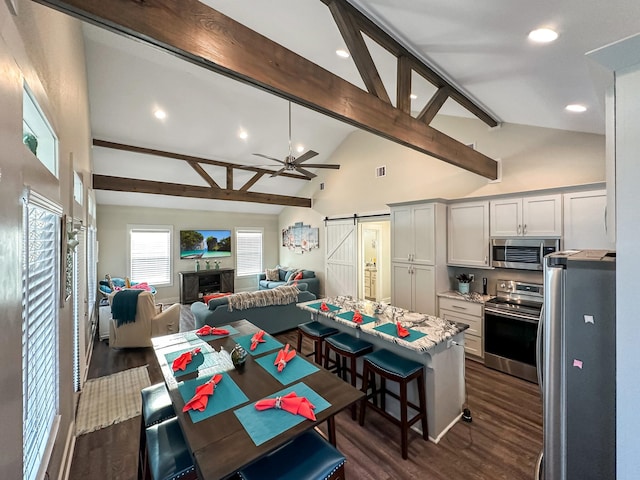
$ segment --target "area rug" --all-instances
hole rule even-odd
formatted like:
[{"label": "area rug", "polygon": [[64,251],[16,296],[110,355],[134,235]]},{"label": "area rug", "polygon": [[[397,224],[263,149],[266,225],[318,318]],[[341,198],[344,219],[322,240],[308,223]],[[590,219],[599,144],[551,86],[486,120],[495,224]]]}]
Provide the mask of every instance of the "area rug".
[{"label": "area rug", "polygon": [[91,432],[126,420],[141,414],[141,398],[140,391],[151,384],[146,366],[126,370],[112,375],[89,380],[85,384],[80,397],[76,420],[76,436]]}]

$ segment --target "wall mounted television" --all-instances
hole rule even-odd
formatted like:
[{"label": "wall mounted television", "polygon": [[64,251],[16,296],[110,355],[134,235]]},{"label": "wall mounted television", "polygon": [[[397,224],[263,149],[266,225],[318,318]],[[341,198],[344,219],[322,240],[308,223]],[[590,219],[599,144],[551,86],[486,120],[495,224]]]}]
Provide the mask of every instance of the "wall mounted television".
[{"label": "wall mounted television", "polygon": [[227,257],[231,256],[231,230],[180,230],[180,259],[214,258]]}]

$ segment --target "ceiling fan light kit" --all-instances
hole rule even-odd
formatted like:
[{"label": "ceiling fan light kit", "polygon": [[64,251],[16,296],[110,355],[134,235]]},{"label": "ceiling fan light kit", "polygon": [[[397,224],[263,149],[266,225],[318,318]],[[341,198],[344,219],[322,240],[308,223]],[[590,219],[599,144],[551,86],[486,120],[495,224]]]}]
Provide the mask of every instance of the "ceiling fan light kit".
[{"label": "ceiling fan light kit", "polygon": [[[289,102],[289,125],[289,142],[288,155],[282,160],[258,153],[254,153],[254,155],[280,163],[282,167],[281,169],[274,172],[270,177],[275,177],[285,172],[298,172],[310,179],[315,178],[317,175],[309,171],[302,167],[302,163],[303,163],[318,155],[318,153],[312,150],[309,150],[298,157],[293,156],[291,130],[291,102]],[[341,165],[333,164],[305,164],[304,166],[308,168],[316,168],[339,169]]]}]

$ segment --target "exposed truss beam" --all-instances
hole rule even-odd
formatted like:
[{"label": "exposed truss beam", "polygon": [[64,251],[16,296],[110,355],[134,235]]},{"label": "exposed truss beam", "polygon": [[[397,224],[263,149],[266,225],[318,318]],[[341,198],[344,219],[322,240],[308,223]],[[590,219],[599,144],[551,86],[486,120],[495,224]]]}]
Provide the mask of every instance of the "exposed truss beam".
[{"label": "exposed truss beam", "polygon": [[262,193],[188,185],[128,178],[101,175],[93,174],[93,188],[97,190],[103,190],[175,196],[245,202],[301,207],[311,208],[311,199],[305,198]]},{"label": "exposed truss beam", "polygon": [[[210,176],[200,165],[200,164],[194,161],[188,161],[189,165],[209,184],[212,188],[220,188],[218,184]],[[229,189],[228,185],[227,186]]]},{"label": "exposed truss beam", "polygon": [[440,87],[436,92],[422,110],[417,117],[417,119],[424,121],[428,126],[431,122],[438,112],[443,105],[449,97],[449,92],[447,87]]},{"label": "exposed truss beam", "polygon": [[93,23],[151,44],[198,65],[261,88],[305,106],[490,179],[497,179],[497,165],[495,161],[434,129],[289,50],[214,10],[197,0],[65,0],[35,0]]},{"label": "exposed truss beam", "polygon": [[[244,165],[192,156],[183,154],[141,147],[95,139],[94,138],[93,143],[94,146],[102,147],[135,153],[146,154],[179,160],[183,160],[189,163],[203,164],[250,171],[263,174],[273,174],[275,170],[272,170]],[[301,175],[287,173],[283,173],[279,176],[309,181],[310,179]],[[211,183],[204,177],[203,177],[207,183]]]}]

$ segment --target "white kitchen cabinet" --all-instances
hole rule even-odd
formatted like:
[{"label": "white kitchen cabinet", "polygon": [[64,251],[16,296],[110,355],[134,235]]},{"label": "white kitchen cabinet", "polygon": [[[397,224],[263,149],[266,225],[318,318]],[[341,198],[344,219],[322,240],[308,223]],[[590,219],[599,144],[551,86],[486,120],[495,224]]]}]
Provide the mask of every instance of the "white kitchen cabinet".
[{"label": "white kitchen cabinet", "polygon": [[459,203],[448,205],[448,234],[447,238],[448,244],[448,265],[486,268],[490,267],[489,257],[490,251],[489,226],[489,201],[484,201],[475,202]]},{"label": "white kitchen cabinet", "polygon": [[615,245],[608,239],[606,222],[607,206],[607,190],[590,191],[567,193],[563,195],[564,241],[564,249],[615,249]]},{"label": "white kitchen cabinet", "polygon": [[392,263],[392,293],[393,297],[392,304],[397,307],[404,308],[411,311],[432,315],[436,315],[436,268],[432,266],[401,263]]},{"label": "white kitchen cabinet", "polygon": [[480,359],[484,358],[483,342],[483,326],[484,308],[482,303],[469,302],[461,299],[454,299],[440,296],[439,301],[439,309],[438,316],[448,321],[464,323],[470,326],[465,332],[465,352],[473,359]]},{"label": "white kitchen cabinet", "polygon": [[528,237],[561,237],[562,233],[562,197],[559,193],[554,195],[508,198],[490,201],[490,235],[497,237],[523,236]]},{"label": "white kitchen cabinet", "polygon": [[377,277],[377,270],[365,269],[364,276],[364,293],[365,299],[372,300],[376,300],[377,296],[377,287],[376,283]]},{"label": "white kitchen cabinet", "polygon": [[430,203],[422,204],[395,206],[391,208],[392,251],[391,258],[392,262],[407,262],[431,265],[435,263],[435,220],[437,206],[442,204]]}]

